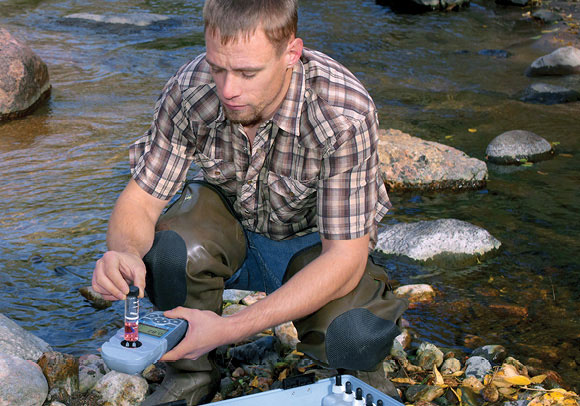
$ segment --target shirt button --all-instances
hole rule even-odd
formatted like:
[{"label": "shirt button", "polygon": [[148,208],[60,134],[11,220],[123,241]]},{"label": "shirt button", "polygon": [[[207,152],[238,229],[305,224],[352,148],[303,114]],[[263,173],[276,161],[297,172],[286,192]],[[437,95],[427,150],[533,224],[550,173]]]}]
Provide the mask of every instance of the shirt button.
[{"label": "shirt button", "polygon": [[217,170],[213,173],[218,176],[222,174],[221,173],[219,170]]},{"label": "shirt button", "polygon": [[247,183],[249,185],[251,185],[255,182],[252,180],[248,180]]}]

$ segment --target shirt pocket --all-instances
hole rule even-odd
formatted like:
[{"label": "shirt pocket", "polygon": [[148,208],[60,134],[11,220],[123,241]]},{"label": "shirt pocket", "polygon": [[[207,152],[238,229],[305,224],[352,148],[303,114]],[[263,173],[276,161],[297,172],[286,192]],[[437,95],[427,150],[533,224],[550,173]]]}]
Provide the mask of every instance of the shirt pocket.
[{"label": "shirt pocket", "polygon": [[268,175],[267,183],[269,194],[269,203],[271,207],[271,218],[274,222],[283,224],[303,222],[306,217],[311,218],[316,206],[316,179],[309,181],[300,181],[291,177],[283,176],[269,170]]},{"label": "shirt pocket", "polygon": [[206,181],[212,184],[222,186],[231,185],[236,179],[236,172],[234,163],[226,160],[214,158],[208,156],[200,153],[197,153],[194,158],[194,162],[198,165],[202,172]]}]

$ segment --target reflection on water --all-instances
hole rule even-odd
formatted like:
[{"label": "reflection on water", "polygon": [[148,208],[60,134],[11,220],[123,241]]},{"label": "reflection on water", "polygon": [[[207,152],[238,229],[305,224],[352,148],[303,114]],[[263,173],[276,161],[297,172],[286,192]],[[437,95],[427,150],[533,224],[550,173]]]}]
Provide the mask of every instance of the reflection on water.
[{"label": "reflection on water", "polygon": [[[301,1],[300,34],[307,46],[326,52],[349,67],[369,89],[379,109],[382,126],[453,146],[483,160],[488,141],[506,130],[529,129],[552,142],[559,142],[555,159],[512,171],[491,168],[487,190],[461,193],[390,193],[395,207],[383,222],[458,218],[484,227],[504,244],[499,255],[468,266],[447,269],[431,264],[422,265],[399,259],[383,258],[392,276],[402,283],[430,283],[441,292],[435,304],[408,311],[406,316],[419,336],[442,346],[466,351],[466,337],[478,335],[484,343],[506,344],[515,355],[541,358],[550,346],[562,359],[546,360],[572,382],[578,382],[579,342],[578,240],[579,220],[578,110],[578,104],[544,106],[521,103],[517,94],[538,80],[523,76],[524,69],[536,58],[553,50],[537,38],[542,27],[522,18],[520,9],[499,8],[483,0],[460,12],[417,15],[396,15],[372,0]],[[93,264],[103,251],[107,219],[116,197],[129,177],[126,147],[147,128],[154,102],[166,80],[185,62],[203,50],[201,0],[167,2],[155,1],[41,1],[13,0],[0,3],[0,24],[27,42],[49,66],[53,91],[50,101],[32,116],[0,125],[0,290],[0,311],[49,342],[56,349],[78,354],[97,349],[106,334],[120,326],[122,310],[118,304],[107,310],[94,310],[78,293],[78,287],[89,285]],[[153,13],[170,17],[173,24],[140,28],[74,24],[63,17],[78,13]],[[580,75],[564,78],[541,78],[544,82],[580,89]]]}]

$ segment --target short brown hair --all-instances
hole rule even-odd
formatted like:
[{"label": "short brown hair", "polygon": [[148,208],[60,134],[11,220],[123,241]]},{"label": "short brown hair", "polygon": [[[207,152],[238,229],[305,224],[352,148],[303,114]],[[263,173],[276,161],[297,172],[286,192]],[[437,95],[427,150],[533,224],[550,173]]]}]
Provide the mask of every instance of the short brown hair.
[{"label": "short brown hair", "polygon": [[223,45],[235,41],[241,36],[248,38],[260,27],[264,30],[266,36],[281,55],[284,50],[287,41],[297,34],[298,0],[206,0],[203,11],[204,21],[204,30],[214,36],[218,31]]}]

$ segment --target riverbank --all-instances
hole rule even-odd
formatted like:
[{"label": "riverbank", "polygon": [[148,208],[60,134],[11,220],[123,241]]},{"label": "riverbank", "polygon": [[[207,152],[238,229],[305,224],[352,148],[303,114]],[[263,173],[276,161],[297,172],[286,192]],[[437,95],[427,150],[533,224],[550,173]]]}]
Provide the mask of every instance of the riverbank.
[{"label": "riverbank", "polygon": [[[403,320],[402,334],[396,338],[390,354],[375,373],[355,375],[361,380],[406,404],[442,406],[494,404],[508,406],[578,406],[577,388],[564,380],[557,371],[544,368],[531,359],[524,363],[513,357],[500,345],[479,345],[469,353],[441,348],[422,340],[412,333],[413,329]],[[12,405],[77,406],[137,406],[163,379],[165,371],[162,363],[149,366],[140,375],[129,375],[110,370],[98,354],[88,354],[77,357],[53,351],[48,345],[0,315],[0,404]],[[291,322],[263,332],[243,342],[218,348],[216,354],[221,378],[220,387],[212,402],[245,396],[283,387],[285,379],[299,376],[312,378],[310,382],[335,376],[343,371],[322,368],[296,349],[298,338]],[[226,291],[224,314],[232,314],[266,296],[260,292]],[[404,293],[416,305],[429,305],[435,295],[414,289],[415,294]],[[26,342],[25,349],[12,344]]]}]

